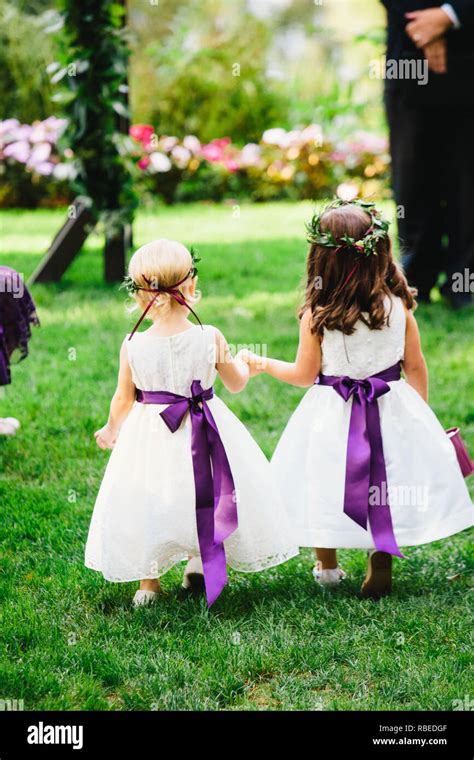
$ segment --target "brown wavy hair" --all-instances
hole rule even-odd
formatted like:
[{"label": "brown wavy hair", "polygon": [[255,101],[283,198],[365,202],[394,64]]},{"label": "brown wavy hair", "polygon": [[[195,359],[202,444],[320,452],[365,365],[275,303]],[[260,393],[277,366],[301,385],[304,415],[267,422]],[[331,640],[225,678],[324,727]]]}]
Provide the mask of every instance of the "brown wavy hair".
[{"label": "brown wavy hair", "polygon": [[[312,244],[308,253],[305,299],[299,311],[300,319],[307,310],[311,310],[311,332],[322,336],[324,329],[339,330],[348,336],[354,332],[357,321],[361,320],[372,330],[382,329],[388,320],[385,302],[386,296],[399,296],[409,310],[416,307],[415,296],[417,291],[410,288],[402,271],[393,258],[391,242],[388,235],[378,240],[375,254],[367,256],[347,246],[340,249]],[[361,207],[348,203],[327,210],[321,217],[321,232],[330,231],[337,242],[345,234],[359,241],[370,227],[371,219]]]}]

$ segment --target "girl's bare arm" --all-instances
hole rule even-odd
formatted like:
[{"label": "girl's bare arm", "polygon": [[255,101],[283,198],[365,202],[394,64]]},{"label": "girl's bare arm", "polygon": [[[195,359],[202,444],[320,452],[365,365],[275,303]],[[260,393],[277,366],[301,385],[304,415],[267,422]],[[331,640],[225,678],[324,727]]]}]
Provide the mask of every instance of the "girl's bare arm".
[{"label": "girl's bare arm", "polygon": [[100,448],[113,448],[117,438],[120,428],[134,403],[136,395],[136,388],[132,378],[131,370],[129,364],[125,338],[120,353],[120,363],[118,376],[117,387],[111,401],[108,421],[106,425],[95,433],[96,441]]},{"label": "girl's bare arm", "polygon": [[421,341],[417,323],[412,311],[406,309],[406,325],[405,348],[405,354],[403,362],[403,369],[407,381],[419,394],[428,403],[428,370],[421,346]]},{"label": "girl's bare arm", "polygon": [[220,331],[216,330],[216,345],[217,355],[216,368],[227,390],[233,393],[237,393],[243,390],[247,384],[249,377],[249,367],[239,354],[234,358],[231,353],[228,344],[226,340]]},{"label": "girl's bare arm", "polygon": [[300,387],[312,386],[319,374],[321,365],[321,347],[319,337],[311,333],[311,313],[308,309],[301,319],[300,328],[299,344],[294,362],[288,362],[276,359],[259,357],[248,352],[244,355],[251,369],[252,375],[263,371],[279,380]]}]

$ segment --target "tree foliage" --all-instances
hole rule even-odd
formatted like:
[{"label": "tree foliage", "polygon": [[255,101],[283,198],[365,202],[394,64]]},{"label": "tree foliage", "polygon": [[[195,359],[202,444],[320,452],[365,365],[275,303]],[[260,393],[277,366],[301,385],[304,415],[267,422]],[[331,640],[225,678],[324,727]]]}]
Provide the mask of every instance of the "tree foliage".
[{"label": "tree foliage", "polygon": [[59,104],[70,122],[63,139],[74,154],[76,165],[75,192],[90,199],[94,215],[104,223],[108,234],[112,235],[124,224],[132,220],[137,200],[129,170],[120,150],[120,119],[125,125],[128,118],[127,97],[127,69],[129,50],[123,25],[125,10],[121,3],[95,0],[60,0],[60,53],[57,60],[48,67],[54,84],[61,87],[52,99]]},{"label": "tree foliage", "polygon": [[52,88],[46,72],[46,66],[52,55],[53,41],[43,33],[43,25],[47,20],[44,9],[44,4],[39,2],[27,4],[5,0],[0,0],[0,17],[2,21],[0,29],[0,119],[16,118],[23,122],[30,123],[37,119],[41,119],[51,115],[53,108],[51,101]]}]

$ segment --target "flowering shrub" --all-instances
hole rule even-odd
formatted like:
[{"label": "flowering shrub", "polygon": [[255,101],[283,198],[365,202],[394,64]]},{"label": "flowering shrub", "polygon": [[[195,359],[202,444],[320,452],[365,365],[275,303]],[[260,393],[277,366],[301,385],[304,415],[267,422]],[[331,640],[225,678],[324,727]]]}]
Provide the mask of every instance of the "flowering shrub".
[{"label": "flowering shrub", "polygon": [[187,136],[181,141],[175,137],[155,135],[151,125],[135,125],[129,131],[135,143],[136,165],[148,179],[155,177],[150,186],[168,201],[198,198],[214,198],[248,196],[255,200],[265,200],[275,198],[318,198],[336,193],[345,198],[386,193],[389,161],[386,139],[359,131],[349,140],[332,141],[324,136],[320,125],[312,124],[303,129],[287,130],[276,128],[265,131],[259,143],[249,143],[240,148],[234,145],[228,137],[216,139],[204,145],[194,136]]},{"label": "flowering shrub", "polygon": [[[320,126],[312,124],[302,129],[287,130],[280,128],[266,130],[258,143],[249,143],[240,148],[227,137],[218,138],[203,144],[196,136],[188,135],[183,138],[157,134],[151,124],[135,124],[130,129],[129,137],[125,137],[120,148],[139,185],[168,202],[179,201],[249,197],[254,200],[316,198],[337,194],[343,199],[386,194],[389,162],[386,139],[361,131],[346,139],[332,140],[324,135]],[[57,140],[64,127],[64,120],[51,118],[31,126],[20,125],[14,120],[0,122],[0,156],[6,163],[15,162],[22,164],[32,177],[46,176],[63,182],[71,176],[74,165],[70,151],[59,156],[55,149]]]},{"label": "flowering shrub", "polygon": [[0,192],[0,205],[34,207],[49,199],[51,206],[68,198],[68,188],[64,183],[70,179],[74,164],[66,162],[73,157],[71,152],[66,151],[62,160],[57,151],[57,143],[67,124],[66,120],[52,116],[43,121],[36,121],[32,125],[22,124],[16,119],[8,119],[0,122],[0,173],[2,180]]}]

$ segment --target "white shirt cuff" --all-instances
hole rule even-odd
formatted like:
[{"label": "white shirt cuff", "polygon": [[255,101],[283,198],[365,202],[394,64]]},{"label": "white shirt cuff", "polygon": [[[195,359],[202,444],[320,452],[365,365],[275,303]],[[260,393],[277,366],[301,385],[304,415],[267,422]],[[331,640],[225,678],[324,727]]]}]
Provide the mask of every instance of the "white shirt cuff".
[{"label": "white shirt cuff", "polygon": [[455,29],[461,28],[461,24],[457,15],[452,5],[448,3],[444,3],[441,8],[448,16],[452,22]]}]

